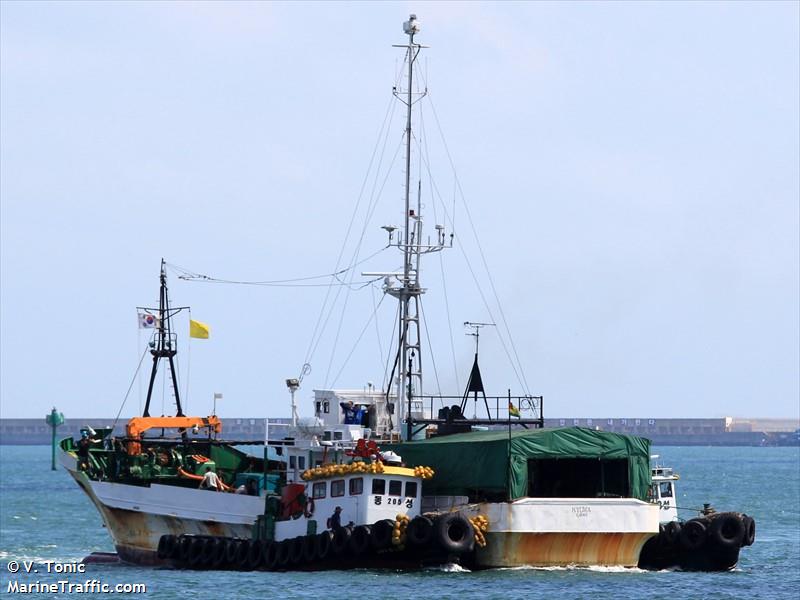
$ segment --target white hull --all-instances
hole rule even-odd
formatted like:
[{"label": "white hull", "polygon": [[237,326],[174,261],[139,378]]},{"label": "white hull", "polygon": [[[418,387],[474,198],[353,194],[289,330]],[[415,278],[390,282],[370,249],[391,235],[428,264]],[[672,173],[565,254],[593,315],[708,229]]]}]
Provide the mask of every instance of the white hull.
[{"label": "white hull", "polygon": [[84,473],[78,470],[75,458],[65,453],[60,453],[60,461],[97,508],[121,558],[126,561],[141,564],[155,564],[159,562],[156,553],[160,537],[165,534],[191,534],[250,538],[256,517],[264,512],[264,499],[240,494],[225,494],[204,490],[154,484],[146,487],[90,480]]},{"label": "white hull", "polygon": [[470,506],[459,511],[467,517],[483,514],[489,518],[489,531],[486,535],[487,546],[477,550],[476,566],[486,568],[524,566],[550,566],[593,565],[636,567],[643,544],[659,531],[659,506],[633,499],[551,498],[526,498],[508,503],[484,503]]}]

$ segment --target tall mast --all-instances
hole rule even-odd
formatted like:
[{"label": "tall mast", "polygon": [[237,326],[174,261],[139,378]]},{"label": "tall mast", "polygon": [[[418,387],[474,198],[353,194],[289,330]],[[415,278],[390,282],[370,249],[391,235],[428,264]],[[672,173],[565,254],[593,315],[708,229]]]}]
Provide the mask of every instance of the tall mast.
[{"label": "tall mast", "polygon": [[157,329],[150,350],[153,360],[146,401],[143,413],[143,417],[150,417],[149,411],[159,360],[164,359],[168,360],[174,396],[177,410],[176,416],[183,416],[178,387],[174,358],[177,353],[177,336],[171,332],[171,316],[183,308],[171,310],[169,304],[168,288],[166,282],[166,275],[165,262],[162,258],[160,274],[160,287]]},{"label": "tall mast", "polygon": [[[397,401],[399,422],[406,424],[406,437],[411,438],[413,432],[412,407],[414,395],[421,396],[423,384],[421,350],[420,297],[425,291],[420,285],[420,258],[422,254],[440,250],[445,247],[444,227],[436,225],[438,237],[435,244],[422,244],[421,193],[421,183],[418,189],[417,207],[412,209],[412,176],[411,172],[412,132],[412,106],[426,94],[427,90],[415,94],[413,87],[414,81],[414,64],[423,46],[415,42],[414,37],[419,31],[419,23],[413,13],[404,24],[403,30],[409,37],[408,43],[394,46],[406,49],[407,74],[405,90],[394,89],[394,94],[406,107],[405,147],[404,210],[404,230],[397,243],[392,238],[393,227],[383,227],[390,233],[390,244],[399,248],[403,253],[403,274],[387,273],[385,292],[397,298],[400,302],[399,337],[396,371],[397,375]],[[394,287],[392,278],[399,278],[400,286]]]}]

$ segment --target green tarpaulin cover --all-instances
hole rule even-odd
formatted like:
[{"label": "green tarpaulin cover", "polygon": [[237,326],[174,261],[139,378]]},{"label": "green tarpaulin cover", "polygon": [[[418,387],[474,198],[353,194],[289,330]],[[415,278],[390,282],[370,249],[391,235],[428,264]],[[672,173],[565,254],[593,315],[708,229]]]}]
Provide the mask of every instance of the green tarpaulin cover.
[{"label": "green tarpaulin cover", "polygon": [[426,465],[435,469],[436,477],[424,483],[426,495],[465,495],[477,491],[506,494],[513,499],[526,496],[528,489],[528,459],[568,459],[627,460],[630,496],[645,501],[651,480],[649,439],[577,427],[555,429],[515,430],[510,433],[506,430],[483,431],[437,437],[426,440],[381,447],[385,450],[392,450],[400,454],[407,465]]}]

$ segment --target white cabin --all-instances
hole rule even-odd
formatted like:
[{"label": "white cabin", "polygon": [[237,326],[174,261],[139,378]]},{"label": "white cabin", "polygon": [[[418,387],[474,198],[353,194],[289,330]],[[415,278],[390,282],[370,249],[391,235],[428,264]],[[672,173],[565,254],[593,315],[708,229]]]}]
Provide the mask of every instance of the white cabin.
[{"label": "white cabin", "polygon": [[309,499],[309,508],[300,518],[283,520],[275,522],[275,539],[279,541],[314,532],[318,533],[328,528],[328,520],[334,515],[336,507],[341,507],[340,522],[341,526],[369,524],[385,519],[395,520],[397,514],[402,514],[412,518],[419,515],[421,506],[422,479],[416,476],[413,468],[385,466],[383,473],[353,473],[339,476],[333,475],[306,481],[306,494]]},{"label": "white cabin", "polygon": [[[659,522],[664,523],[671,521],[678,521],[677,504],[675,486],[675,482],[679,480],[679,475],[675,474],[672,468],[660,466],[657,463],[652,466],[652,482],[650,492],[650,496],[651,502],[658,504],[660,508],[659,517]],[[650,459],[657,459],[659,455],[654,455]]]}]

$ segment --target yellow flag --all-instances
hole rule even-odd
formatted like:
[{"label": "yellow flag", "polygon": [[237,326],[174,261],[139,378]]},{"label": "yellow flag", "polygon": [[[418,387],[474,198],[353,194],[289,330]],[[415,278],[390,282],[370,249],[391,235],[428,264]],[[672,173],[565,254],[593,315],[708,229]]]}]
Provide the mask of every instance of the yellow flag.
[{"label": "yellow flag", "polygon": [[190,337],[195,338],[204,339],[208,339],[210,332],[210,326],[201,322],[190,319]]},{"label": "yellow flag", "polygon": [[509,401],[508,407],[509,413],[509,415],[517,418],[521,418],[521,414],[518,408],[517,408]]}]

